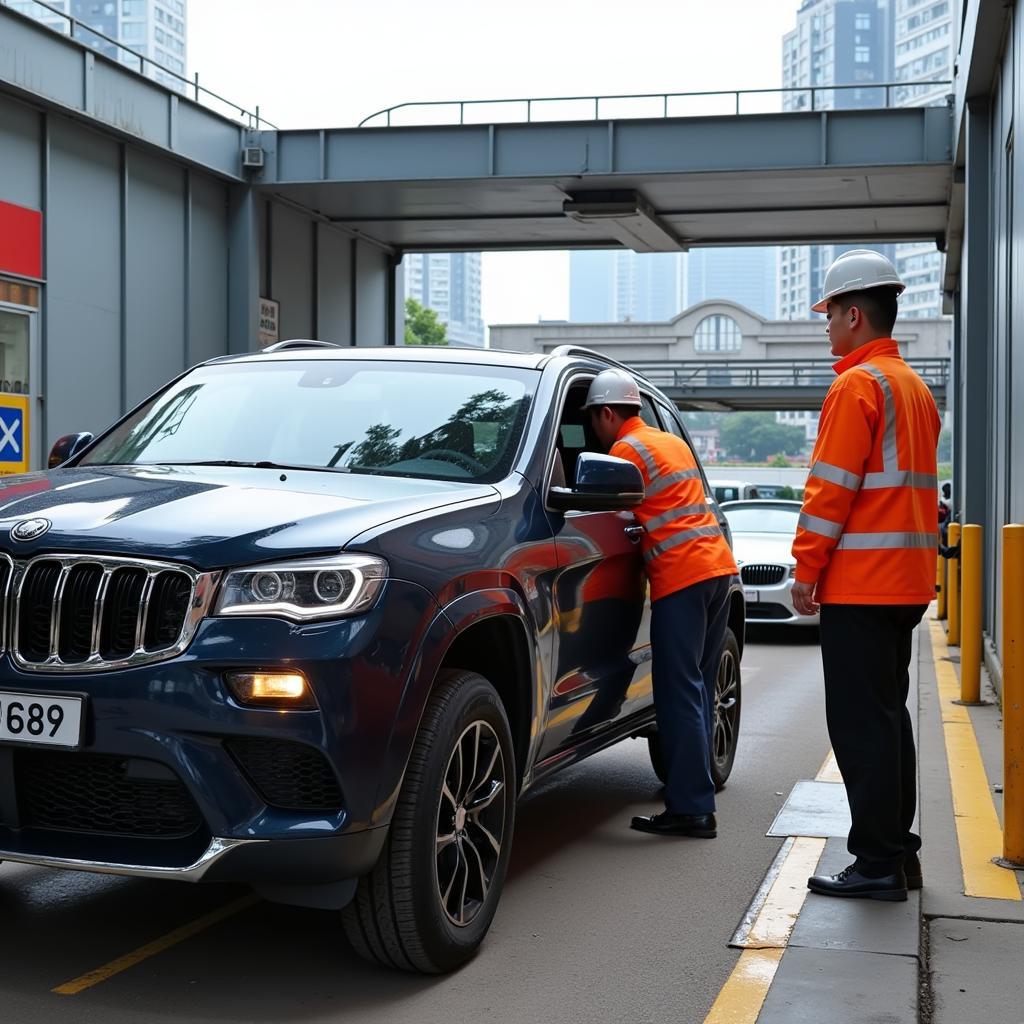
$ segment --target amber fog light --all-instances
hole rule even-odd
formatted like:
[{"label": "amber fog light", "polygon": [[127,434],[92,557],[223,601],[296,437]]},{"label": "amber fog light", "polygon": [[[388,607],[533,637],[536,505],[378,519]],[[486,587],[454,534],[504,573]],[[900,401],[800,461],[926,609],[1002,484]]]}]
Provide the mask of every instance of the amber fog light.
[{"label": "amber fog light", "polygon": [[228,672],[225,677],[228,685],[238,702],[246,706],[303,709],[315,708],[316,704],[304,675],[297,672]]}]

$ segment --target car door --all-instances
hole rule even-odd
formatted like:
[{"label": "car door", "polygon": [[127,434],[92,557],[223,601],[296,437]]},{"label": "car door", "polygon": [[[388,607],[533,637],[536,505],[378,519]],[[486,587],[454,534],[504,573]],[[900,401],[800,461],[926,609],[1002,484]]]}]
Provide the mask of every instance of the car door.
[{"label": "car door", "polygon": [[[539,755],[542,759],[612,726],[619,720],[651,703],[649,593],[640,552],[642,530],[632,512],[558,512],[547,510],[555,541],[557,568],[553,597],[555,638],[553,648],[552,685]],[[552,472],[572,483],[576,459],[581,452],[601,450],[582,410],[590,375],[572,380],[566,388],[551,458]],[[653,404],[645,398],[644,418],[655,423]]]}]

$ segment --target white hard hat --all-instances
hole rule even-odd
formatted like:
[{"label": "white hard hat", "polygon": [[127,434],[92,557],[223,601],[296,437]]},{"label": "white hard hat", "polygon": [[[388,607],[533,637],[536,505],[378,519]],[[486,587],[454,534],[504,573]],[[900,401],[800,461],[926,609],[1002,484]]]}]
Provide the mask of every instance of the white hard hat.
[{"label": "white hard hat", "polygon": [[591,383],[583,409],[587,409],[594,406],[617,405],[628,405],[641,408],[641,400],[638,386],[635,379],[627,372],[617,369],[608,369],[599,373]]},{"label": "white hard hat", "polygon": [[894,287],[898,295],[906,288],[892,263],[882,254],[872,250],[856,249],[842,254],[833,261],[825,275],[822,298],[811,307],[814,312],[826,313],[828,302],[840,294],[878,287]]}]

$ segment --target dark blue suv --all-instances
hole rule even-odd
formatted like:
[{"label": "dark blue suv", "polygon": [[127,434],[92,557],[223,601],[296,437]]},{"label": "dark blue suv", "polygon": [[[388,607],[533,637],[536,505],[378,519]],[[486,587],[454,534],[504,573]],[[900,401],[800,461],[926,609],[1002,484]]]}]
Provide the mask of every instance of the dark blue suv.
[{"label": "dark blue suv", "polygon": [[[69,435],[55,445],[50,472],[8,478],[0,488],[0,574],[4,651],[0,661],[0,860],[148,877],[245,881],[269,899],[342,911],[343,927],[358,953],[380,963],[427,972],[447,971],[473,955],[493,919],[509,858],[517,796],[544,776],[629,736],[647,736],[655,771],[662,771],[652,705],[648,592],[638,556],[640,529],[630,511],[644,496],[635,466],[599,453],[582,406],[589,382],[609,361],[587,350],[564,348],[545,356],[435,348],[343,349],[314,342],[284,342],[261,353],[213,360],[184,373],[101,436]],[[712,772],[722,786],[732,766],[739,722],[744,603],[737,579],[715,700]],[[685,437],[676,409],[654,387],[642,381],[644,420]]]}]

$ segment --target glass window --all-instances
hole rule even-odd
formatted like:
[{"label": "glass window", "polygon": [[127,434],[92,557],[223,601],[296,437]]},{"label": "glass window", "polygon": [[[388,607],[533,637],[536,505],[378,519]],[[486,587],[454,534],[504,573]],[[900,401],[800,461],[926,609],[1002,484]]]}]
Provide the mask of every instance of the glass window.
[{"label": "glass window", "polygon": [[0,310],[0,391],[8,393],[21,394],[29,394],[29,317],[24,314]]},{"label": "glass window", "polygon": [[855,46],[854,51],[854,58],[856,63],[869,63],[871,59],[871,52],[869,46]]},{"label": "glass window", "polygon": [[698,324],[695,334],[695,350],[699,352],[716,351],[734,351],[740,349],[742,342],[742,335],[738,324],[730,317],[723,315],[713,315],[707,317]]},{"label": "glass window", "polygon": [[539,375],[536,371],[502,367],[365,360],[283,360],[203,366],[176,382],[112,430],[82,464],[272,464],[329,471],[487,482],[506,476],[514,459]]},{"label": "glass window", "polygon": [[855,14],[855,30],[868,30],[871,26],[871,18],[870,13],[864,12]]},{"label": "glass window", "polygon": [[800,509],[798,504],[791,506],[766,506],[761,504],[754,506],[741,506],[723,509],[733,533],[775,533],[795,536]]}]

